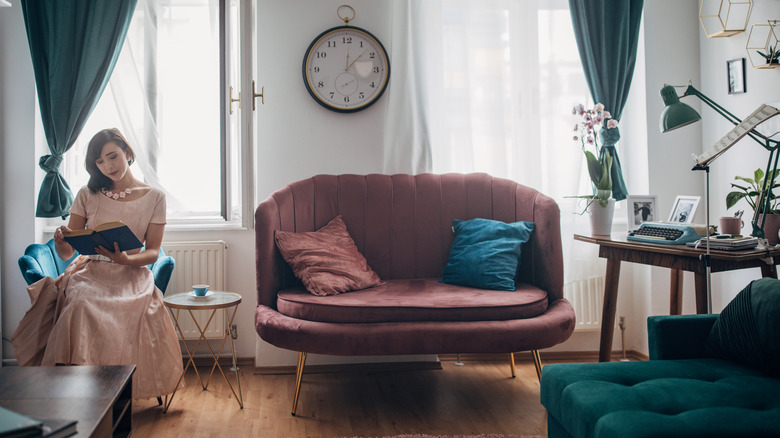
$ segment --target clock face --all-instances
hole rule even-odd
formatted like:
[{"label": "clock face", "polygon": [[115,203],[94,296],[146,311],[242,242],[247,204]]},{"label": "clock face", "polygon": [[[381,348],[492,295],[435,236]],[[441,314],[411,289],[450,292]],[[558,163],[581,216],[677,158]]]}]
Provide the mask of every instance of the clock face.
[{"label": "clock face", "polygon": [[327,30],[314,40],[307,51],[303,61],[303,78],[308,91],[315,100],[328,109],[339,112],[355,112],[366,108],[378,100],[386,89],[390,74],[390,66],[386,51],[380,42],[367,31],[353,26],[344,26]]}]

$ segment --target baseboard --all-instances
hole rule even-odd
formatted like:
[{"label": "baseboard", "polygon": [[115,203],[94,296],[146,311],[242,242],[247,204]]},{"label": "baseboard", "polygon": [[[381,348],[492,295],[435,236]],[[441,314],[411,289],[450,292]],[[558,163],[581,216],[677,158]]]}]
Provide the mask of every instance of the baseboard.
[{"label": "baseboard", "polygon": [[[333,364],[323,365],[306,365],[305,370],[306,374],[342,373],[369,372],[408,371],[433,370],[442,370],[440,361],[418,361],[416,362],[390,362],[368,363]],[[259,375],[296,374],[296,366],[277,366],[275,367],[255,367],[254,374]]]},{"label": "baseboard", "polygon": [[[197,356],[192,360],[197,367],[205,367],[212,366],[214,363],[212,356]],[[244,367],[254,367],[254,357],[240,357],[236,359],[236,364],[239,368]],[[233,364],[232,357],[228,356],[222,356],[218,361],[220,366],[224,369],[227,369],[224,367],[232,367]],[[183,357],[184,366],[187,366],[187,357]]]},{"label": "baseboard", "polygon": [[[400,371],[435,370],[442,370],[441,362],[454,362],[458,359],[458,354],[438,354],[439,361],[407,362],[356,363],[342,364],[318,365],[306,365],[305,369],[307,374],[322,373]],[[570,351],[550,352],[540,351],[542,363],[573,362],[598,362],[599,351]],[[508,354],[460,354],[460,361],[508,361]],[[270,375],[295,374],[296,366],[261,367],[254,367],[254,375]],[[647,355],[634,350],[626,351],[626,359],[630,361],[648,361]],[[531,364],[533,360],[530,352],[515,353],[515,362],[527,361]],[[623,359],[623,352],[612,351],[612,360],[617,361]]]},{"label": "baseboard", "polygon": [[[549,351],[540,350],[540,355],[542,363],[549,362],[598,362],[599,351]],[[460,354],[460,361],[507,361],[509,357],[505,354]],[[647,355],[634,350],[626,351],[626,359],[633,361],[641,361],[649,359]],[[519,352],[514,354],[516,362],[524,360],[533,361],[531,352]],[[439,354],[438,356],[441,361],[453,361],[457,360],[458,354]],[[611,358],[614,362],[623,359],[623,355],[621,351],[612,351]]]}]

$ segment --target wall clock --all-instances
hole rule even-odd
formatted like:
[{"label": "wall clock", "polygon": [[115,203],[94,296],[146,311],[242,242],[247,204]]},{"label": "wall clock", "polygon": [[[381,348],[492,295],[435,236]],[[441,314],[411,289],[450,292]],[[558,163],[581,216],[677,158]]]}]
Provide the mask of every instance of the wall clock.
[{"label": "wall clock", "polygon": [[354,19],[354,8],[344,5],[338,8],[337,15],[344,21],[346,25],[329,29],[323,32],[312,41],[304,56],[302,68],[304,83],[309,93],[319,104],[330,110],[343,113],[360,111],[374,104],[383,94],[388,84],[390,75],[390,65],[387,53],[379,40],[369,32],[363,29],[349,25],[350,18],[344,18],[338,11],[345,7],[350,9]]}]

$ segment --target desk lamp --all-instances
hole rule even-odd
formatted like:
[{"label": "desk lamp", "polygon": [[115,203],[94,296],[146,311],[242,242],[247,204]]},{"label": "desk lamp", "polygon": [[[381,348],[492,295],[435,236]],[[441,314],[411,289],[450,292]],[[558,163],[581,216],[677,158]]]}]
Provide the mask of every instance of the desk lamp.
[{"label": "desk lamp", "polygon": [[[764,206],[761,212],[756,209],[752,222],[752,235],[760,239],[762,245],[767,246],[763,228],[769,208],[769,201],[772,197],[772,184],[778,165],[780,141],[771,139],[775,134],[767,136],[755,130],[757,125],[774,116],[780,114],[780,109],[767,105],[762,105],[743,121],[738,118],[721,106],[689,84],[681,97],[696,96],[735,126],[732,130],[701,155],[695,156],[696,164],[691,170],[704,170],[706,174],[706,189],[705,206],[707,231],[710,227],[709,206],[709,164],[746,135],[756,141],[769,152],[769,157],[763,185],[756,206]],[[660,115],[659,126],[661,132],[665,133],[698,121],[702,118],[695,109],[680,101],[674,86],[665,84],[660,93],[666,106]],[[711,265],[709,239],[706,239],[706,255],[702,257],[706,261],[707,279],[708,310],[711,314]],[[759,213],[764,214],[759,225]]]}]

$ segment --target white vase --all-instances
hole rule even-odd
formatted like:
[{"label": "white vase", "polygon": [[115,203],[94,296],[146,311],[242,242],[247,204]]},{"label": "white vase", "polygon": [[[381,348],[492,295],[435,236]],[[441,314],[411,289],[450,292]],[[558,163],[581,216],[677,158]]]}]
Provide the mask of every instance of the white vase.
[{"label": "white vase", "polygon": [[612,226],[614,211],[615,199],[609,199],[606,207],[602,207],[596,199],[589,205],[588,210],[591,220],[591,231],[592,235],[610,235]]}]

